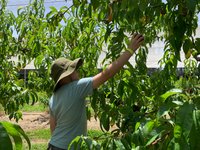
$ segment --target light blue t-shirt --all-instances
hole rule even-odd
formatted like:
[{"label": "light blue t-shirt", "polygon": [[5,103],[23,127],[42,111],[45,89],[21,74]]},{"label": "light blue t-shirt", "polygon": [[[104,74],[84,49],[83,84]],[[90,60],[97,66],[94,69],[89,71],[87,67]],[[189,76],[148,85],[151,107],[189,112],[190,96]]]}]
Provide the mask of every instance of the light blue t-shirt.
[{"label": "light blue t-shirt", "polygon": [[52,96],[49,102],[50,112],[52,116],[56,119],[57,124],[50,140],[50,144],[51,144],[59,148],[66,149],[67,149],[71,141],[76,137],[82,135],[86,135],[87,133],[87,119],[85,105],[85,97],[91,94],[92,94],[93,90],[92,85],[92,77],[88,77],[90,78],[85,78],[75,81],[72,82],[63,86],[56,91]]}]

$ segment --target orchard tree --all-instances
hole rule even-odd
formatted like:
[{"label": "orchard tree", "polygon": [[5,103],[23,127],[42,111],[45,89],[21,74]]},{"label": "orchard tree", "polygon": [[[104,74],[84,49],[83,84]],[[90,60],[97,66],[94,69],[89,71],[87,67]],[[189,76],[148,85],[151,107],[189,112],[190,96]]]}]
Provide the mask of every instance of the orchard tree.
[{"label": "orchard tree", "polygon": [[[72,141],[76,144],[80,144],[83,149],[170,149],[200,149],[198,142],[200,141],[200,83],[199,79],[200,67],[196,59],[200,52],[200,38],[196,37],[196,30],[198,26],[198,19],[197,15],[200,11],[200,2],[196,0],[103,0],[74,0],[71,6],[63,6],[58,10],[52,6],[50,12],[45,13],[44,0],[32,0],[28,6],[19,8],[17,12],[17,16],[7,10],[7,1],[3,0],[1,2],[0,17],[1,21],[0,28],[0,79],[1,83],[0,94],[0,101],[6,113],[18,121],[22,116],[19,108],[25,104],[34,104],[35,101],[39,100],[37,92],[40,91],[46,92],[49,97],[52,93],[52,88],[53,82],[49,76],[50,66],[52,61],[59,57],[69,57],[73,59],[79,57],[84,58],[84,64],[80,74],[83,76],[91,76],[95,74],[99,71],[98,64],[101,53],[106,53],[105,59],[101,62],[103,67],[118,57],[122,50],[127,48],[130,35],[136,32],[143,34],[145,38],[145,42],[135,55],[136,66],[128,63],[121,72],[96,91],[90,99],[90,103],[88,107],[88,119],[91,117],[90,112],[91,107],[95,113],[95,117],[100,119],[100,125],[105,134],[97,139],[90,139],[86,137],[78,137]],[[148,69],[146,65],[146,61],[148,53],[148,48],[156,41],[163,41],[165,45],[163,58],[159,62],[160,68],[152,74],[148,76]],[[36,71],[29,72],[27,81],[19,78],[19,71],[24,69],[26,65],[33,61]],[[182,50],[185,54],[185,60],[184,75],[180,77],[177,76],[177,62],[182,61],[179,56]],[[110,132],[110,127],[115,125],[116,129]],[[17,61],[12,60],[17,57]]]}]

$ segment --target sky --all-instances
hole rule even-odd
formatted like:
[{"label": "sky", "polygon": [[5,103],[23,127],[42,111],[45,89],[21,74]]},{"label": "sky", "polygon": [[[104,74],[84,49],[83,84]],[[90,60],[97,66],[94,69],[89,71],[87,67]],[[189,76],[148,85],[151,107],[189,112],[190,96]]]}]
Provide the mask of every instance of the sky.
[{"label": "sky", "polygon": [[[70,5],[72,4],[72,0],[44,0],[45,11],[47,14],[50,10],[50,8],[48,7],[53,6],[58,9],[65,5],[71,6]],[[14,11],[13,12],[16,16],[17,12],[18,7],[23,6],[29,5],[28,4],[30,0],[8,0],[8,4],[7,6],[8,10]]]}]

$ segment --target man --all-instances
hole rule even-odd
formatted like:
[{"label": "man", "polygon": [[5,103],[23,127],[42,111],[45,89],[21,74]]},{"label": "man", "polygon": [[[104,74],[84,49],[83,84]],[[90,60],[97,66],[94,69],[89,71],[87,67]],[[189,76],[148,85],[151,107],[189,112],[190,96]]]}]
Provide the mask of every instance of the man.
[{"label": "man", "polygon": [[87,120],[86,115],[85,102],[84,98],[92,93],[93,89],[97,88],[120,71],[134,53],[140,46],[144,39],[142,35],[138,34],[134,34],[131,40],[127,50],[121,54],[119,58],[110,64],[106,69],[94,76],[80,79],[77,70],[83,63],[82,59],[79,58],[72,61],[65,58],[60,58],[56,60],[52,65],[51,70],[51,76],[55,82],[54,91],[49,103],[50,111],[50,127],[52,135],[51,139],[49,143],[49,150],[67,150],[70,143],[75,137],[82,135],[86,135],[87,131]]}]

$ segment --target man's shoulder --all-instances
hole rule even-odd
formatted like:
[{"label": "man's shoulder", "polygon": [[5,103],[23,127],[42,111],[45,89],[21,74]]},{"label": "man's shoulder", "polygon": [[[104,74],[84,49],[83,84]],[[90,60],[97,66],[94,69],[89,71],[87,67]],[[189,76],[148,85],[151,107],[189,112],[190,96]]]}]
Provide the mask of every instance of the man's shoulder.
[{"label": "man's shoulder", "polygon": [[92,81],[92,77],[84,77],[86,78],[82,78],[76,81],[76,83],[87,83]]}]

